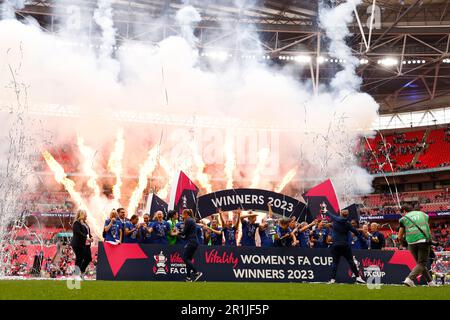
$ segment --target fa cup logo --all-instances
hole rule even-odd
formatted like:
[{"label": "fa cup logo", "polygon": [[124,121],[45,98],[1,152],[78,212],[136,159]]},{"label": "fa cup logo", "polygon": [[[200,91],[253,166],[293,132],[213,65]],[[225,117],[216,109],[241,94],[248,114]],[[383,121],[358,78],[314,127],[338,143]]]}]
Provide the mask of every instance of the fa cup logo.
[{"label": "fa cup logo", "polygon": [[183,195],[182,199],[183,203],[182,206],[183,208],[187,208],[187,199],[185,195]]},{"label": "fa cup logo", "polygon": [[162,251],[158,254],[160,255],[154,255],[155,263],[156,261],[156,266],[153,267],[153,272],[157,275],[163,274],[166,275],[168,271],[168,267],[166,265],[167,259],[164,255]]},{"label": "fa cup logo", "polygon": [[320,205],[320,210],[322,214],[326,213],[327,211],[327,206],[325,202],[322,202]]}]

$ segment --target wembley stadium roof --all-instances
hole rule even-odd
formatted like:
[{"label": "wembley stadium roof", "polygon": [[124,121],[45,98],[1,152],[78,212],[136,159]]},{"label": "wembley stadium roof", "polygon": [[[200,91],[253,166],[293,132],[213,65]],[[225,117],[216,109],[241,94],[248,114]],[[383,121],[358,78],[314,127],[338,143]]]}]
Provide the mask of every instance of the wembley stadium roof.
[{"label": "wembley stadium roof", "polygon": [[[359,57],[361,62],[357,72],[363,79],[362,90],[374,96],[381,105],[380,114],[388,114],[448,107],[450,99],[450,0],[364,0],[354,11],[356,19],[350,27],[353,34],[348,40],[355,56]],[[219,49],[238,55],[248,55],[239,48],[225,45],[244,28],[251,25],[257,33],[265,51],[264,57],[280,64],[291,63],[295,57],[310,57],[311,68],[306,68],[298,74],[304,79],[310,77],[314,84],[328,81],[344,61],[333,59],[333,53],[328,51],[327,41],[317,20],[320,5],[335,6],[344,1],[336,0],[312,1],[308,0],[274,1],[193,0],[188,2],[198,10],[203,19],[196,28],[200,50]],[[174,20],[175,13],[186,3],[180,0],[113,0],[114,20],[118,43],[127,40],[156,42],[169,35],[178,33],[179,29]],[[95,0],[43,0],[39,1],[25,1],[25,6],[15,12],[18,18],[29,16],[34,17],[44,29],[53,32],[57,31],[62,18],[69,15],[77,7],[93,38],[97,27],[92,17],[97,4]],[[374,18],[370,24],[372,13]]]}]

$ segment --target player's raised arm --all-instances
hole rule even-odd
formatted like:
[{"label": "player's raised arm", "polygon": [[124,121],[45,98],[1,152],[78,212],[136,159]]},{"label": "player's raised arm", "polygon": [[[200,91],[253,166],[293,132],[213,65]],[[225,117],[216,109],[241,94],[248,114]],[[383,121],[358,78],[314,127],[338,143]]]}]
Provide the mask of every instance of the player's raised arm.
[{"label": "player's raised arm", "polygon": [[303,232],[316,225],[317,225],[318,221],[319,220],[314,220],[314,221],[307,225],[298,229],[300,227],[297,227],[298,232]]},{"label": "player's raised arm", "polygon": [[237,211],[237,217],[236,228],[239,228],[240,222],[241,224],[241,219],[243,219],[241,213],[242,215],[242,212],[240,208]]}]

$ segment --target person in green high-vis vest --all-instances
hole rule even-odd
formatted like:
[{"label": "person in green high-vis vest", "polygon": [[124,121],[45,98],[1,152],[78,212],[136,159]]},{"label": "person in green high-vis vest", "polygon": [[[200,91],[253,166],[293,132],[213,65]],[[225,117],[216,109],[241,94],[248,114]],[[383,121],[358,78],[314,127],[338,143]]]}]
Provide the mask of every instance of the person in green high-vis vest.
[{"label": "person in green high-vis vest", "polygon": [[406,238],[408,245],[408,249],[412,254],[416,262],[416,266],[412,270],[403,282],[406,286],[413,287],[415,286],[414,282],[420,274],[424,277],[429,286],[436,286],[427,268],[427,262],[430,254],[431,246],[431,233],[428,221],[429,218],[427,214],[421,211],[413,211],[410,205],[404,205],[401,209],[401,213],[403,217],[399,220],[400,227],[399,228],[398,238],[401,242]]}]

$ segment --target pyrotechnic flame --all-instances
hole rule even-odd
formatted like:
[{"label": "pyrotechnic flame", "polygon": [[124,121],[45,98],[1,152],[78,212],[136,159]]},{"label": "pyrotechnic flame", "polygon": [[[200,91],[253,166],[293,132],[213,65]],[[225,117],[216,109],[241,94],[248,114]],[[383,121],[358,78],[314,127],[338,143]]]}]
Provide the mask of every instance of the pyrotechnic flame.
[{"label": "pyrotechnic flame", "polygon": [[94,226],[93,232],[98,238],[101,234],[101,230],[96,226],[98,226],[95,220],[87,206],[83,200],[79,192],[75,191],[75,182],[68,178],[63,168],[54,158],[48,151],[44,150],[42,154],[47,164],[53,173],[56,181],[64,186],[67,191],[78,208],[86,211],[88,223],[92,226]]},{"label": "pyrotechnic flame", "polygon": [[166,200],[168,196],[171,185],[171,183],[174,173],[175,175],[175,170],[172,169],[172,168],[166,159],[162,156],[160,156],[159,161],[159,163],[163,169],[167,174],[167,181],[165,185],[157,192],[157,196],[164,200]]},{"label": "pyrotechnic flame", "polygon": [[162,156],[160,156],[159,159],[159,163],[164,170],[169,175],[171,175],[173,171],[170,165],[166,159]]},{"label": "pyrotechnic flame", "polygon": [[42,154],[47,164],[53,173],[56,181],[64,186],[67,191],[80,209],[87,210],[87,206],[85,205],[83,200],[81,196],[75,189],[75,182],[68,178],[63,168],[54,158],[48,151],[44,150]]},{"label": "pyrotechnic flame", "polygon": [[128,214],[134,214],[141,198],[144,190],[145,190],[148,184],[148,179],[155,169],[156,169],[158,152],[159,148],[156,146],[149,150],[147,158],[140,168],[138,183],[136,187],[131,196],[128,207]]},{"label": "pyrotechnic flame", "polygon": [[224,168],[226,180],[226,188],[229,189],[233,188],[233,173],[236,167],[236,157],[235,155],[233,145],[234,147],[232,135],[228,134],[227,135],[224,148],[224,150],[226,159],[225,164],[225,168]]},{"label": "pyrotechnic flame", "polygon": [[295,176],[297,172],[297,168],[292,168],[291,170],[287,172],[287,173],[277,187],[276,186],[275,192],[279,193],[280,192],[290,183]]},{"label": "pyrotechnic flame", "polygon": [[111,154],[108,163],[108,167],[109,171],[115,174],[116,182],[112,189],[114,198],[115,208],[120,206],[121,193],[122,181],[123,167],[123,163],[122,165],[123,160],[125,144],[123,133],[123,129],[119,129],[116,136],[116,140],[115,144],[114,149]]},{"label": "pyrotechnic flame", "polygon": [[258,153],[258,161],[252,180],[250,187],[250,188],[254,188],[258,187],[259,184],[261,179],[261,173],[263,170],[269,157],[270,151],[268,148],[262,148]]},{"label": "pyrotechnic flame", "polygon": [[88,177],[87,185],[94,191],[94,197],[100,197],[100,188],[97,183],[98,176],[93,167],[93,160],[95,156],[96,151],[89,147],[84,144],[84,139],[81,137],[79,135],[77,141],[80,152],[83,156],[82,167],[83,171]]},{"label": "pyrotechnic flame", "polygon": [[157,192],[157,196],[160,198],[164,200],[168,200],[167,199],[169,192],[170,187],[169,182],[167,182],[162,189],[161,189]]},{"label": "pyrotechnic flame", "polygon": [[212,192],[212,186],[210,182],[210,177],[208,174],[204,173],[205,166],[206,166],[200,153],[198,150],[198,147],[196,143],[192,143],[192,147],[194,160],[195,165],[197,169],[196,174],[196,178],[202,188],[206,189],[207,194]]}]

